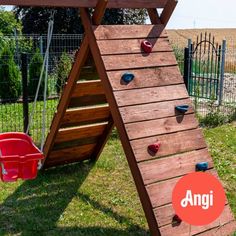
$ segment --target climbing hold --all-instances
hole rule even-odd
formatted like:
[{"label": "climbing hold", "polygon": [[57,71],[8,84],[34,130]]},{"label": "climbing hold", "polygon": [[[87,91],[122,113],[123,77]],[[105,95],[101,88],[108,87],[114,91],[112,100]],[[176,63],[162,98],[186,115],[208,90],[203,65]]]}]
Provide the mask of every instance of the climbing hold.
[{"label": "climbing hold", "polygon": [[173,223],[179,224],[183,221],[182,220],[178,215],[174,215],[173,219]]},{"label": "climbing hold", "polygon": [[181,113],[183,113],[183,114],[187,112],[188,112],[189,108],[189,106],[187,105],[183,105],[181,106],[176,106],[175,109]]},{"label": "climbing hold", "polygon": [[128,72],[124,74],[123,73],[122,79],[125,83],[129,83],[135,78],[134,74]]},{"label": "climbing hold", "polygon": [[197,171],[206,171],[207,170],[209,165],[208,166],[208,162],[200,162],[202,163],[197,163],[196,168]]},{"label": "climbing hold", "polygon": [[161,144],[160,142],[157,142],[148,146],[148,150],[155,154],[159,151]]},{"label": "climbing hold", "polygon": [[149,41],[145,40],[143,42],[142,40],[141,46],[144,52],[147,53],[151,53],[153,48],[152,42],[151,44]]}]

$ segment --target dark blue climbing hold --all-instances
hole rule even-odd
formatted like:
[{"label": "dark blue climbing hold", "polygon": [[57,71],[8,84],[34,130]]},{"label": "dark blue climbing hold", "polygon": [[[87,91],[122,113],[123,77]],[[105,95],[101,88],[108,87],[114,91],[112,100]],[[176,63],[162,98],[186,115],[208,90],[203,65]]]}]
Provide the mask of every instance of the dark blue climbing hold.
[{"label": "dark blue climbing hold", "polygon": [[200,162],[202,163],[197,163],[196,168],[197,171],[206,171],[207,170],[209,166],[208,167],[208,162]]},{"label": "dark blue climbing hold", "polygon": [[122,79],[125,83],[129,83],[134,80],[134,76],[135,78],[134,74],[130,73],[126,72],[128,73],[123,74]]},{"label": "dark blue climbing hold", "polygon": [[181,106],[176,106],[175,109],[181,113],[185,113],[188,112],[189,108],[189,106],[187,105],[183,105]]}]

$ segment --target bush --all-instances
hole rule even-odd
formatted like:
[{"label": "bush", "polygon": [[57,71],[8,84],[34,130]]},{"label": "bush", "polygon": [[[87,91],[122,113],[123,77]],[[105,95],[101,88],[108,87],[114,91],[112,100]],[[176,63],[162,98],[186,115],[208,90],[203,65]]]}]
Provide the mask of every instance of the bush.
[{"label": "bush", "polygon": [[[43,63],[43,58],[38,49],[36,52],[33,56],[30,63],[29,68],[29,97],[32,99],[34,99],[37,89],[39,81]],[[39,90],[39,95],[38,100],[42,100],[44,95],[44,84],[45,86],[44,76]],[[48,96],[48,93],[47,94]]]},{"label": "bush", "polygon": [[57,73],[56,71],[57,77],[56,90],[58,94],[60,94],[63,88],[63,87],[67,80],[72,67],[72,58],[65,52],[61,55],[57,68]]},{"label": "bush", "polygon": [[1,60],[0,67],[0,84],[1,82],[0,89],[0,96],[2,100],[3,103],[12,102],[16,102],[18,99],[21,93],[21,73],[18,67],[14,61],[14,59],[13,52],[11,51],[9,46],[5,46],[2,51],[0,57],[0,62]]}]

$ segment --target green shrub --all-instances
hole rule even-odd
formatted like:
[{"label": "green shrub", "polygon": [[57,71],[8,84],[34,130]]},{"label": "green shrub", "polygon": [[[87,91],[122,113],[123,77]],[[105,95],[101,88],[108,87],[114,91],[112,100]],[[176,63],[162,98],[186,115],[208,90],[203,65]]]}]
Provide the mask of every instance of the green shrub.
[{"label": "green shrub", "polygon": [[58,94],[60,94],[62,90],[64,85],[66,82],[72,67],[72,58],[65,52],[61,55],[57,68],[57,77],[56,90]]},{"label": "green shrub", "polygon": [[0,57],[0,84],[1,82],[0,89],[0,96],[3,101],[2,100],[3,103],[12,102],[16,102],[18,99],[21,93],[21,73],[18,67],[14,61],[14,57],[12,52],[9,46],[5,46],[2,50]]},{"label": "green shrub", "polygon": [[[29,97],[32,99],[34,99],[37,89],[39,81],[43,63],[43,58],[38,49],[36,52],[33,56],[30,62],[29,69]],[[42,100],[43,99],[44,91],[44,84],[45,86],[44,76],[39,90],[39,95],[38,100]]]}]

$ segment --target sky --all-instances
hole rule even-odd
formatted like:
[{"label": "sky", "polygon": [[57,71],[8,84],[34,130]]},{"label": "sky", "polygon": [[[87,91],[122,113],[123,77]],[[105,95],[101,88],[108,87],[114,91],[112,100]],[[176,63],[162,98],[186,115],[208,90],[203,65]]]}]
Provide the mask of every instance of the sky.
[{"label": "sky", "polygon": [[[209,28],[236,28],[236,0],[179,0],[179,1],[172,17],[167,27],[167,28],[172,29],[176,29]],[[8,10],[12,8],[7,7]]]}]

